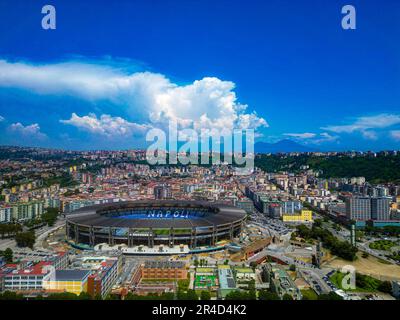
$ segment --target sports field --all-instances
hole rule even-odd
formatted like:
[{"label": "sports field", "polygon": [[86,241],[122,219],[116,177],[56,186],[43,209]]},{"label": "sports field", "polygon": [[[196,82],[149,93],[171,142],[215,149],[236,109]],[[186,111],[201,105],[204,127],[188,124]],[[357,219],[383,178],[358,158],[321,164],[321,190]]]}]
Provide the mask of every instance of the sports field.
[{"label": "sports field", "polygon": [[216,276],[212,275],[196,275],[195,278],[195,282],[194,284],[195,288],[207,288],[211,287],[216,286]]}]

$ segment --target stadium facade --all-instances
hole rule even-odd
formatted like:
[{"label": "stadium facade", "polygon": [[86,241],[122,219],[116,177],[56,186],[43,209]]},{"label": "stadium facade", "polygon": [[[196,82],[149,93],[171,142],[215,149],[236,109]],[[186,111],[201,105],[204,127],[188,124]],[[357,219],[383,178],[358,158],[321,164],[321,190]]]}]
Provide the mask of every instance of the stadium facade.
[{"label": "stadium facade", "polygon": [[242,209],[224,204],[213,203],[198,201],[147,200],[145,201],[136,201],[118,202],[111,204],[103,204],[81,208],[68,215],[66,221],[66,229],[67,237],[74,242],[88,245],[92,247],[101,243],[106,243],[111,246],[122,244],[132,247],[139,245],[151,247],[158,245],[174,246],[179,245],[187,245],[192,249],[202,246],[213,246],[220,240],[231,240],[239,235],[246,217],[246,212]]}]

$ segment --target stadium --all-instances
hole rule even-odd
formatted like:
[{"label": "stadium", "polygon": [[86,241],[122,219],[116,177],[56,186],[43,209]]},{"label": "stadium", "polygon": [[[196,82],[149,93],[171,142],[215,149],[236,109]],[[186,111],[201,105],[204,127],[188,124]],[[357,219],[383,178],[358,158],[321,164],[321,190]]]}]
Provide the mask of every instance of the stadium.
[{"label": "stadium", "polygon": [[136,201],[118,202],[110,204],[102,204],[81,208],[66,216],[66,233],[68,238],[76,244],[83,244],[93,247],[99,244],[105,244],[112,246],[123,244],[129,247],[144,245],[150,248],[161,245],[169,247],[184,245],[192,249],[202,246],[215,246],[218,241],[226,240],[231,241],[240,234],[246,215],[245,211],[239,208],[223,204],[195,201],[184,201],[148,200],[146,201]]}]

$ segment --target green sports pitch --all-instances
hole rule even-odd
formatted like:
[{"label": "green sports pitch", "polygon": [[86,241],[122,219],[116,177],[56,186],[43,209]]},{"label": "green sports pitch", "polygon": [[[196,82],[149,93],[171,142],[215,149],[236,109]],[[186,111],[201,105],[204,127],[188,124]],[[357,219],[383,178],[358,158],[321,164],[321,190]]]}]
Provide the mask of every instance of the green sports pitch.
[{"label": "green sports pitch", "polygon": [[195,278],[195,288],[207,288],[216,286],[216,276],[212,275],[196,275]]}]

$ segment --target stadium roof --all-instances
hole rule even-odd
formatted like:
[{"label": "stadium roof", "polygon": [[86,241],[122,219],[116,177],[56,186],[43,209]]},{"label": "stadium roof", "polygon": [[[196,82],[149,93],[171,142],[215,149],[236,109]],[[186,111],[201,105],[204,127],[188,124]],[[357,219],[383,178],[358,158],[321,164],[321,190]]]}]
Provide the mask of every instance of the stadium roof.
[{"label": "stadium roof", "polygon": [[[105,227],[126,228],[180,228],[207,227],[218,225],[228,224],[239,221],[244,220],[246,216],[246,212],[242,209],[224,204],[201,201],[154,200],[148,200],[144,201],[134,201],[118,202],[110,204],[102,204],[80,208],[67,216],[67,220],[72,223],[85,226]],[[168,208],[166,207],[189,209],[207,209],[205,216],[193,219],[189,218],[144,218],[130,219],[106,216],[109,212],[122,212],[134,209],[147,209]]]}]

